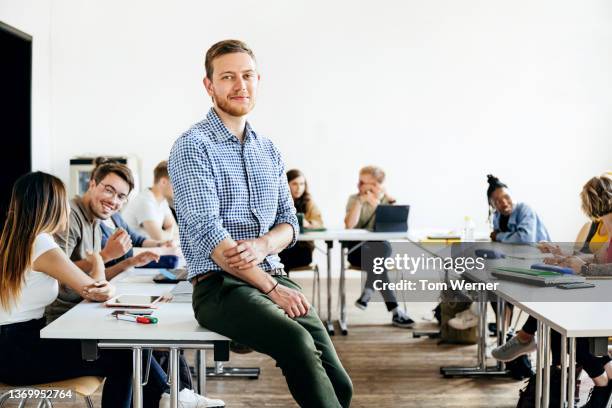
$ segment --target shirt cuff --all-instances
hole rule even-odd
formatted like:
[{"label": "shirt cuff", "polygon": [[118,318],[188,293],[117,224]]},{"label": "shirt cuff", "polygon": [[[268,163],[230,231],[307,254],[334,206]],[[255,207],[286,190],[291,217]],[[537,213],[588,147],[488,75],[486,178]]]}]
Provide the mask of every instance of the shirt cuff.
[{"label": "shirt cuff", "polygon": [[285,248],[293,247],[297,241],[297,238],[299,234],[299,226],[297,220],[297,216],[294,214],[289,214],[291,215],[281,217],[276,220],[275,226],[285,223],[290,225],[293,230],[293,234],[291,243]]},{"label": "shirt cuff", "polygon": [[214,250],[219,244],[222,241],[227,238],[230,238],[230,234],[222,227],[215,227],[213,230],[205,234],[202,240],[200,247],[201,249],[200,254],[206,258],[212,259],[211,255]]},{"label": "shirt cuff", "polygon": [[503,242],[506,237],[507,237],[509,233],[507,232],[500,232],[496,234],[496,239],[494,239],[498,242]]}]

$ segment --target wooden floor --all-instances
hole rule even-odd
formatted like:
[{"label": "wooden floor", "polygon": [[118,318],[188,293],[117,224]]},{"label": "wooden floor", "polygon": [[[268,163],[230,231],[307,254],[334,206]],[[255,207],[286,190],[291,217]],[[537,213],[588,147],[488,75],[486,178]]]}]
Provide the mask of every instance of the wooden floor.
[{"label": "wooden floor", "polygon": [[[439,367],[447,365],[475,365],[476,346],[438,345],[436,340],[425,338],[413,339],[411,330],[396,328],[390,325],[390,316],[382,303],[371,303],[366,311],[359,310],[352,304],[360,292],[360,279],[348,279],[349,336],[336,335],[332,338],[338,353],[354,384],[354,396],[352,406],[356,408],[367,407],[404,407],[439,408],[444,407],[471,408],[510,408],[515,407],[522,382],[509,379],[443,379],[439,373]],[[225,400],[228,407],[251,407],[255,408],[272,407],[295,407],[281,372],[269,357],[256,353],[244,355],[232,354],[228,365],[242,367],[261,366],[261,377],[257,380],[245,380],[229,379],[208,381],[207,392],[209,396]],[[418,322],[417,328],[435,328],[434,323],[422,319],[430,318],[433,304],[416,303],[407,305],[409,314]],[[309,283],[307,279],[295,279],[301,282],[309,295]],[[59,407],[79,407],[85,404],[55,404]],[[94,400],[97,407],[101,404],[99,391]]]}]

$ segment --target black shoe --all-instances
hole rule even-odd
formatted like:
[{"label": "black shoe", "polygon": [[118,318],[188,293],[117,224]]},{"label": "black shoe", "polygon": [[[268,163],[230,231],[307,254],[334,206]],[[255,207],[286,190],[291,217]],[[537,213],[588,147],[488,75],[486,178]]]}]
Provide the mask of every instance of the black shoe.
[{"label": "black shoe", "polygon": [[360,298],[355,301],[355,306],[362,310],[366,310],[368,303],[362,300],[361,296]]},{"label": "black shoe", "polygon": [[606,408],[612,391],[612,384],[608,384],[608,386],[602,387],[598,386],[594,386],[591,390],[589,398],[587,403],[582,408]]},{"label": "black shoe", "polygon": [[392,319],[392,325],[402,328],[411,328],[413,327],[415,323],[409,316],[403,317],[398,314],[399,315],[394,315]]},{"label": "black shoe", "polygon": [[253,352],[253,351],[254,350],[249,347],[239,343],[232,340],[231,342],[230,340],[230,350],[235,353],[240,354],[247,354]]}]

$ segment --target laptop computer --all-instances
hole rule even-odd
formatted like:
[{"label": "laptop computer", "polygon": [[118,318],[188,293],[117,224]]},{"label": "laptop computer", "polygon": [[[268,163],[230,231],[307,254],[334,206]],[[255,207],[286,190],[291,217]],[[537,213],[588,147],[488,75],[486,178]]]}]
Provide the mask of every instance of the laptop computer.
[{"label": "laptop computer", "polygon": [[375,225],[374,232],[408,232],[408,220],[410,205],[378,205],[375,214]]}]

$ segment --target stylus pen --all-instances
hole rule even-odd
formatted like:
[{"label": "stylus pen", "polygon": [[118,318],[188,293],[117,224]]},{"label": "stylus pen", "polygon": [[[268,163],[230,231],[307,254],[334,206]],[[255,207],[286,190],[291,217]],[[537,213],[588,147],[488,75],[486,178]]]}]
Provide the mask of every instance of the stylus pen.
[{"label": "stylus pen", "polygon": [[119,320],[129,321],[144,324],[150,324],[151,322],[148,318],[141,316],[134,316],[119,314],[117,314],[116,317]]}]

